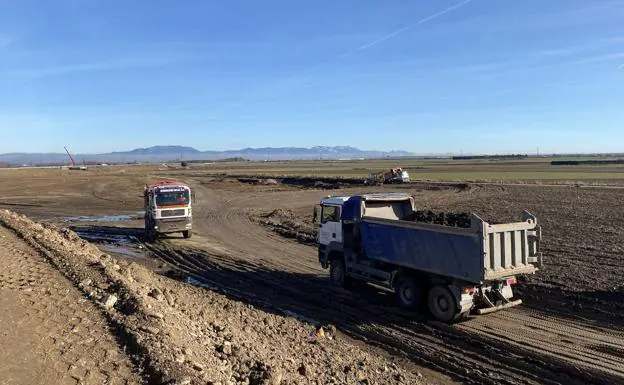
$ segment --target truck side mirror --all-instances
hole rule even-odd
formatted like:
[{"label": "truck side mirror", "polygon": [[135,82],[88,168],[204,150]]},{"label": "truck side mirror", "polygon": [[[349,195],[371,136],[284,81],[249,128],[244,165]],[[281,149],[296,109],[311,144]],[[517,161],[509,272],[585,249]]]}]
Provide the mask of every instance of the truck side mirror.
[{"label": "truck side mirror", "polygon": [[318,205],[317,204],[314,208],[313,221],[314,224],[319,224],[320,220],[319,221],[320,215],[319,216],[321,207]]}]

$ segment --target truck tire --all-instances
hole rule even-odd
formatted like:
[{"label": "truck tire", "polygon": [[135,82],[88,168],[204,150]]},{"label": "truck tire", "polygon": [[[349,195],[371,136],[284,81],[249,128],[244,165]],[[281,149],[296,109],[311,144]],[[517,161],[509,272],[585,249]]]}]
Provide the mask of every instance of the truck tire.
[{"label": "truck tire", "polygon": [[190,230],[185,230],[187,231],[183,231],[183,234],[182,232],[184,238],[186,239],[190,239],[192,236],[192,231]]},{"label": "truck tire", "polygon": [[455,321],[460,318],[460,315],[456,300],[450,290],[446,287],[438,285],[439,286],[434,286],[429,290],[428,297],[428,306],[430,314],[435,320],[446,323],[450,323]]},{"label": "truck tire", "polygon": [[414,309],[420,306],[422,297],[422,290],[421,288],[412,277],[406,276],[400,276],[397,280],[395,284],[395,295],[397,300],[398,306],[404,309]]},{"label": "truck tire", "polygon": [[351,286],[352,279],[346,276],[346,270],[344,260],[339,258],[335,258],[330,261],[330,278],[334,286],[345,287],[345,288]]}]

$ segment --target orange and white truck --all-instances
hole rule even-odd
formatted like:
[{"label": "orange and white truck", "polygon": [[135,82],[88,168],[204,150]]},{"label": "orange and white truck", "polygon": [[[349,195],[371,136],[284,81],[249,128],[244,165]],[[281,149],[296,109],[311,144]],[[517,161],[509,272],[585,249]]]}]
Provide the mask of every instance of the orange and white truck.
[{"label": "orange and white truck", "polygon": [[145,222],[146,237],[150,240],[154,240],[161,234],[167,234],[181,232],[185,238],[191,238],[192,234],[192,207],[193,195],[190,187],[184,183],[168,180],[164,180],[150,186],[146,186],[144,192]]}]

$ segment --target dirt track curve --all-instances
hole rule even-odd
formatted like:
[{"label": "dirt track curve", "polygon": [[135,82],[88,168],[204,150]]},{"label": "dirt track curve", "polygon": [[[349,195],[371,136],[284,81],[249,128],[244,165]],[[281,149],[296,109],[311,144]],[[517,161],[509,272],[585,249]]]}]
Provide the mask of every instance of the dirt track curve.
[{"label": "dirt track curve", "polygon": [[315,248],[285,239],[251,221],[248,214],[268,208],[301,206],[301,200],[315,199],[324,193],[312,190],[286,191],[278,190],[269,194],[239,194],[229,190],[211,189],[209,185],[196,184],[198,199],[194,214],[197,237],[190,241],[167,240],[148,246],[152,253],[187,275],[225,290],[230,296],[271,308],[334,324],[345,334],[451,376],[466,383],[482,384],[614,384],[624,382],[624,328],[602,325],[567,314],[525,306],[472,319],[458,325],[450,326],[428,321],[418,314],[409,314],[396,309],[388,295],[368,289],[356,292],[330,287],[326,273],[318,264]]}]

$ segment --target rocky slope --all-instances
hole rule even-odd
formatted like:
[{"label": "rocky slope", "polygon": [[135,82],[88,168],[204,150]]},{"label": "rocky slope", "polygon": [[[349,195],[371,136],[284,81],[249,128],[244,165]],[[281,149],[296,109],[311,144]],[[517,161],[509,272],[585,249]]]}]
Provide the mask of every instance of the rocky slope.
[{"label": "rocky slope", "polygon": [[419,374],[403,370],[388,359],[374,354],[356,346],[339,336],[331,325],[315,325],[303,323],[291,317],[270,313],[203,288],[193,286],[160,276],[137,264],[116,260],[80,238],[69,230],[36,223],[23,216],[5,210],[0,212],[0,223],[15,232],[79,287],[86,297],[98,306],[111,323],[135,361],[141,363],[149,383],[174,384],[417,384],[426,382]]}]

